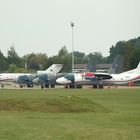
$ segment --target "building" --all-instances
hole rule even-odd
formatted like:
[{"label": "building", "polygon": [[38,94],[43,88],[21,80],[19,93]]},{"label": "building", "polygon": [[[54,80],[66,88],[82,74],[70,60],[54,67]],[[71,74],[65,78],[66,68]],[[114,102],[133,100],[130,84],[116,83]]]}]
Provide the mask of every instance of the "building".
[{"label": "building", "polygon": [[96,72],[100,72],[113,73],[111,72],[112,70],[112,64],[107,64],[109,63],[105,64],[96,64]]},{"label": "building", "polygon": [[74,72],[80,72],[89,71],[87,68],[87,64],[74,64]]},{"label": "building", "polygon": [[88,64],[74,64],[74,72],[80,72],[93,71],[94,68],[94,71],[99,72],[105,72],[110,73],[110,72],[112,69],[112,64],[96,64],[96,66],[92,66],[92,69],[91,67],[89,68]]}]

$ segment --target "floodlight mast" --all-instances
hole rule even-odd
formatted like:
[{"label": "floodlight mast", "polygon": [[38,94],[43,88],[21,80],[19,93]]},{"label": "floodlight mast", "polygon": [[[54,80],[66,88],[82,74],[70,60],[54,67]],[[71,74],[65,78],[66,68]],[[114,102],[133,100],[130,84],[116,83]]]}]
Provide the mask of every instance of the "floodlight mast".
[{"label": "floodlight mast", "polygon": [[72,72],[74,72],[74,22],[70,22],[72,29]]}]

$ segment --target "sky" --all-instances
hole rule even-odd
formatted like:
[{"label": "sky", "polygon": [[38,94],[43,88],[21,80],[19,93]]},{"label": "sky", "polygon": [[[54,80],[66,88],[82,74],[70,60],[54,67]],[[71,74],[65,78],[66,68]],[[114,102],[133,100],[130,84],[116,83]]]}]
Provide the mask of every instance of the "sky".
[{"label": "sky", "polygon": [[110,47],[115,44],[119,41],[126,41],[130,39],[136,38],[140,36],[140,0],[0,0],[0,49],[2,53],[6,56],[8,51],[12,45],[15,49],[19,56],[32,53],[46,53],[49,57],[52,56],[57,55],[59,50],[65,45],[69,53],[72,51],[72,28],[70,24],[70,21],[74,22],[73,33],[73,45],[74,51],[84,52],[86,54],[97,52],[101,52],[103,56],[108,56]]}]

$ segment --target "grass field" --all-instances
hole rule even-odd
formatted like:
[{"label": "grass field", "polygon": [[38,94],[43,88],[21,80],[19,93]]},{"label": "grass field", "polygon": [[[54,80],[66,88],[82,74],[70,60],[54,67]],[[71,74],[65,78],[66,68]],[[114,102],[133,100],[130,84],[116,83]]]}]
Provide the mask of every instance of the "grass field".
[{"label": "grass field", "polygon": [[49,89],[45,90],[35,89],[1,89],[0,92],[0,140],[140,140],[140,89],[132,89],[105,89],[101,90],[85,89]]}]

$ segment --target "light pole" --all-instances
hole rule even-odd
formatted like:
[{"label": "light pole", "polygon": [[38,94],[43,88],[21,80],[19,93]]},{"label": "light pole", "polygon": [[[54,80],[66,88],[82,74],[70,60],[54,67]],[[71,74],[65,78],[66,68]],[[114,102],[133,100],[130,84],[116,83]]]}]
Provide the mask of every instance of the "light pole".
[{"label": "light pole", "polygon": [[74,27],[74,23],[72,22],[70,22],[72,29],[72,72],[74,72],[74,29],[73,31]]}]

